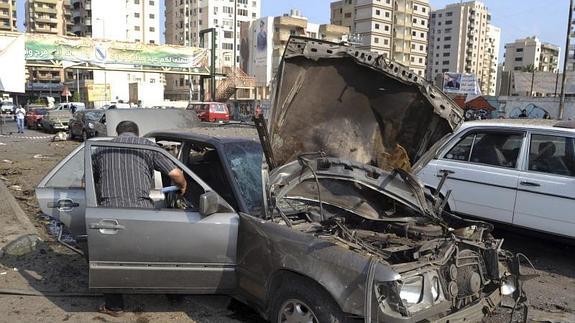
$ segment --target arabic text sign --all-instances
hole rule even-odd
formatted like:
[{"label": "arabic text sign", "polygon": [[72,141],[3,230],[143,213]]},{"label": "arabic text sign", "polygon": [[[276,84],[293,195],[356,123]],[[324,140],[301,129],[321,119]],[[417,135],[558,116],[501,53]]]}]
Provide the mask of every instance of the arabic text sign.
[{"label": "arabic text sign", "polygon": [[480,91],[478,83],[475,74],[449,73],[443,73],[443,91],[447,93],[470,94],[479,95]]},{"label": "arabic text sign", "polygon": [[43,61],[56,60],[80,63],[103,64],[137,65],[153,67],[189,68],[198,73],[208,73],[208,50],[201,48],[166,45],[159,45],[110,41],[97,41],[90,38],[80,38],[51,35],[26,34],[25,55],[27,61]]}]

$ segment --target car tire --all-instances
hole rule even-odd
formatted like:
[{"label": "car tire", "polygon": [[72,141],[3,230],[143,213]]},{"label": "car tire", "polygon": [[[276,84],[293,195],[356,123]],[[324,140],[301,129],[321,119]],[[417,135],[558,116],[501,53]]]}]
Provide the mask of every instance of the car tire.
[{"label": "car tire", "polygon": [[282,323],[296,321],[303,321],[317,323],[341,323],[346,322],[345,316],[337,304],[327,292],[320,287],[300,280],[293,281],[290,279],[289,283],[283,284],[275,294],[273,298],[271,306],[270,319],[271,323]]}]

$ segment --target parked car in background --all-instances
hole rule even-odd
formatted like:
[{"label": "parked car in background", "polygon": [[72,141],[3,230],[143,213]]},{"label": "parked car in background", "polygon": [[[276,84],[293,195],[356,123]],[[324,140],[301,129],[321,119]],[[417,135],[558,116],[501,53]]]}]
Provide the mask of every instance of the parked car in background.
[{"label": "parked car in background", "polygon": [[84,141],[91,137],[104,136],[107,134],[105,122],[105,110],[97,109],[91,109],[76,112],[70,120],[68,124],[69,137],[72,139],[77,138]]},{"label": "parked car in background", "polygon": [[450,191],[447,207],[452,211],[459,214],[571,238],[575,238],[575,223],[573,214],[575,209],[575,122],[562,122],[550,120],[524,119],[500,119],[496,120],[465,122],[454,134],[443,139],[436,146],[418,165],[417,175],[432,189],[436,189],[443,175],[448,174],[440,194],[445,196]]},{"label": "parked car in background", "polygon": [[226,104],[218,102],[197,102],[195,103],[191,103],[188,105],[187,110],[194,110],[197,114],[199,119],[204,122],[229,122],[230,118],[229,112]]},{"label": "parked car in background", "polygon": [[71,113],[76,113],[74,112],[85,110],[85,104],[81,102],[62,102],[55,107],[54,110],[59,111],[68,111]]},{"label": "parked car in background", "polygon": [[[420,159],[436,140],[453,131],[463,120],[463,112],[440,91],[407,69],[373,53],[329,42],[291,37],[280,66],[269,125],[269,140],[262,145],[254,140],[197,134],[193,124],[176,119],[171,123],[155,117],[163,113],[183,113],[187,111],[149,109],[148,120],[140,120],[156,126],[185,125],[188,129],[158,130],[146,135],[161,147],[112,143],[109,138],[94,138],[83,143],[47,175],[35,190],[42,212],[59,220],[83,243],[88,264],[90,288],[103,292],[128,293],[173,293],[228,294],[258,310],[263,317],[275,323],[292,322],[347,322],[351,320],[370,322],[477,322],[497,309],[504,295],[512,295],[521,308],[523,292],[518,270],[518,258],[501,248],[502,242],[491,235],[489,223],[462,219],[443,210],[441,198],[426,195],[422,183],[409,171],[411,161]],[[188,185],[184,195],[160,190],[172,183],[158,174],[150,196],[156,207],[135,209],[106,207],[99,202],[92,160],[97,153],[109,153],[115,149],[152,151],[169,159],[184,172]],[[108,111],[122,114],[107,116],[107,127],[113,127],[133,111]],[[263,151],[269,168],[263,165]]]},{"label": "parked car in background", "polygon": [[3,114],[14,114],[16,107],[12,102],[6,101],[8,102],[1,102],[0,105],[0,112]]},{"label": "parked car in background", "polygon": [[40,105],[28,105],[26,109],[27,111],[25,119],[25,122],[28,129],[38,129],[41,125],[42,118],[44,117],[48,110],[46,106]]},{"label": "parked car in background", "polygon": [[40,124],[44,131],[51,133],[55,133],[61,131],[67,131],[68,127],[68,123],[72,115],[70,110],[64,109],[51,109],[46,111],[46,114],[42,118]]}]

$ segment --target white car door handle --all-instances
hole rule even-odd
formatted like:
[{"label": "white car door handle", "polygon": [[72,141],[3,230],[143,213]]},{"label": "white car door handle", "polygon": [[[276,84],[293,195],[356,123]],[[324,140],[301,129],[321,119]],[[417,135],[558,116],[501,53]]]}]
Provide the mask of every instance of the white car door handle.
[{"label": "white car door handle", "polygon": [[540,184],[532,182],[525,181],[521,181],[520,184],[520,185],[534,187],[539,187],[540,185]]}]

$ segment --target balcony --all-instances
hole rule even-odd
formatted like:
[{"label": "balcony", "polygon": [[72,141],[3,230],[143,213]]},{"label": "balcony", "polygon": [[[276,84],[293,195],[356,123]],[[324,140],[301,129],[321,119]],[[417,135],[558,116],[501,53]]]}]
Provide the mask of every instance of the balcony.
[{"label": "balcony", "polygon": [[34,7],[34,11],[40,13],[46,13],[53,14],[57,14],[57,9],[54,7],[49,7],[37,5],[35,6]]}]

